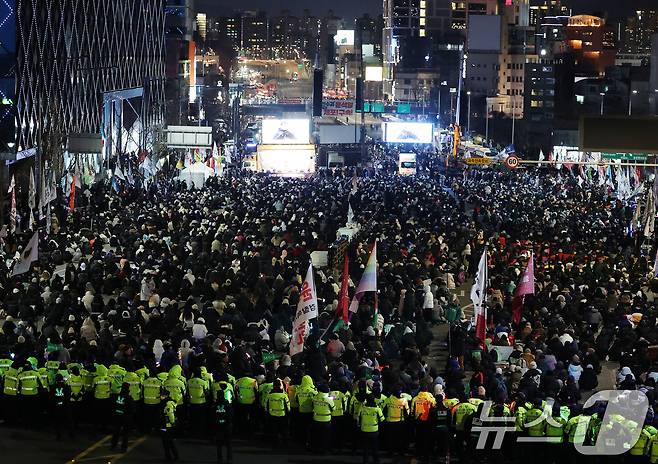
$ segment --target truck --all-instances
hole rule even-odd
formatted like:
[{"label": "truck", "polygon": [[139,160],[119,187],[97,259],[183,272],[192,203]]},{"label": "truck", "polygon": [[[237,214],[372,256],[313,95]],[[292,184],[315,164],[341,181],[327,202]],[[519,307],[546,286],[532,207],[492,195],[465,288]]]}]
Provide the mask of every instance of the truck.
[{"label": "truck", "polygon": [[416,153],[399,153],[398,170],[398,174],[402,176],[416,175]]}]

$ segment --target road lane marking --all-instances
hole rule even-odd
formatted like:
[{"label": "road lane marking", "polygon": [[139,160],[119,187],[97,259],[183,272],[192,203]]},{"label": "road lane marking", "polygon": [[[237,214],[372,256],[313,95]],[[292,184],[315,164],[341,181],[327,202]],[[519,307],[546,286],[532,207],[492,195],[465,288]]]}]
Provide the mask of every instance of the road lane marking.
[{"label": "road lane marking", "polygon": [[73,458],[66,463],[68,464],[72,464],[83,458],[105,443],[111,439],[112,435],[107,435],[101,439],[84,450]]},{"label": "road lane marking", "polygon": [[115,457],[110,461],[109,462],[108,460],[109,464],[114,464],[120,459],[121,459],[131,452],[133,449],[140,445],[147,439],[147,435],[144,435],[128,446],[128,447],[124,453],[119,455]]}]

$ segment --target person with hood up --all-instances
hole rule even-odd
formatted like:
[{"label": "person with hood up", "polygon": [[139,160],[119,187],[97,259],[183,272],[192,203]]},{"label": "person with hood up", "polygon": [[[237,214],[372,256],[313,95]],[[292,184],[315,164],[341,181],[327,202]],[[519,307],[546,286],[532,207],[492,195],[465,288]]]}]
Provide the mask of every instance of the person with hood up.
[{"label": "person with hood up", "polygon": [[299,426],[305,438],[305,441],[307,448],[310,444],[310,438],[313,415],[313,399],[318,392],[313,382],[312,378],[308,375],[303,375],[300,386],[296,390],[296,402],[299,406]]},{"label": "person with hood up", "polygon": [[208,330],[205,324],[205,318],[199,317],[196,321],[192,328],[192,336],[194,340],[198,343],[204,340],[208,333]]},{"label": "person with hood up", "polygon": [[180,347],[178,353],[179,360],[183,368],[186,370],[189,368],[190,356],[193,352],[193,348],[190,348],[190,343],[186,338],[181,341]]},{"label": "person with hood up", "polygon": [[159,365],[161,361],[162,356],[165,350],[164,351],[163,343],[161,339],[156,339],[154,342],[153,349],[152,349],[156,364],[157,365]]},{"label": "person with hood up", "polygon": [[622,367],[622,368],[617,375],[617,383],[618,385],[625,381],[628,375],[632,375],[631,376],[634,381],[635,377],[634,375],[629,367],[625,366],[626,367]]},{"label": "person with hood up", "polygon": [[424,319],[428,324],[432,323],[432,318],[434,307],[434,296],[431,291],[429,283],[426,283],[423,288],[423,307],[422,305]]},{"label": "person with hood up", "polygon": [[92,319],[88,316],[84,320],[80,330],[80,337],[84,339],[88,342],[98,339],[98,332],[94,323]]}]

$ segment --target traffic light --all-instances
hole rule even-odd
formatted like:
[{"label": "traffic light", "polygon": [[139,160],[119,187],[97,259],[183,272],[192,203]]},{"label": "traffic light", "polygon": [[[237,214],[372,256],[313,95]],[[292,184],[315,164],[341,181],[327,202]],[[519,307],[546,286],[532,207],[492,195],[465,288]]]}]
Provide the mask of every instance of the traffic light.
[{"label": "traffic light", "polygon": [[318,117],[322,116],[322,110],[323,88],[323,79],[324,75],[323,71],[319,69],[315,69],[313,76],[313,116]]}]

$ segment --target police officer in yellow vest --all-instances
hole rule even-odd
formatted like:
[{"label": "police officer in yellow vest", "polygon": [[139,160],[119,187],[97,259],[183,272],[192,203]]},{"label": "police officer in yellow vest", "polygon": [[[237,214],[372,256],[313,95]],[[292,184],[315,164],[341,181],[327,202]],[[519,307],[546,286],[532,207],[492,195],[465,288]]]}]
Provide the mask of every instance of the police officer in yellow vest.
[{"label": "police officer in yellow vest", "polygon": [[321,454],[325,454],[329,446],[331,435],[331,425],[332,413],[335,407],[334,400],[329,396],[330,390],[327,384],[323,383],[318,386],[318,393],[314,396],[312,401],[313,405],[313,419],[315,443],[315,450]]},{"label": "police officer in yellow vest", "polygon": [[374,464],[378,464],[379,460],[379,426],[384,420],[384,416],[381,410],[376,404],[375,398],[371,395],[368,395],[364,404],[359,410],[357,424],[361,433],[361,437],[363,449],[363,463],[367,464],[369,456],[372,456],[372,460]]},{"label": "police officer in yellow vest", "polygon": [[290,401],[288,396],[283,387],[283,383],[280,379],[276,379],[273,383],[272,391],[268,395],[265,404],[265,408],[268,415],[268,424],[271,437],[272,436],[274,448],[280,443],[285,444],[287,436],[288,422],[288,416],[290,412]]},{"label": "police officer in yellow vest", "polygon": [[145,423],[147,430],[157,426],[157,422],[160,412],[161,395],[162,389],[162,381],[157,376],[153,375],[145,379],[142,384],[143,392],[143,411],[145,418]]},{"label": "police officer in yellow vest", "polygon": [[236,403],[237,422],[242,432],[246,432],[249,428],[252,420],[255,416],[255,412],[258,388],[257,382],[255,378],[249,376],[245,376],[237,380],[235,389],[237,402]]},{"label": "police officer in yellow vest", "polygon": [[25,419],[38,417],[38,412],[40,404],[39,394],[46,389],[43,381],[36,370],[36,359],[33,364],[28,362],[24,364],[23,370],[18,376],[18,389],[20,397],[20,406],[22,411],[21,417]]},{"label": "police officer in yellow vest", "polygon": [[96,416],[95,419],[101,426],[104,431],[107,427],[107,423],[111,410],[111,381],[107,373],[107,368],[100,364],[96,364],[95,376],[93,386],[94,401],[95,405],[94,410]]},{"label": "police officer in yellow vest", "polygon": [[650,425],[644,425],[636,442],[631,448],[629,454],[636,457],[632,458],[636,460],[641,460],[643,456],[647,455],[646,451],[649,447],[649,445],[654,435],[656,435],[656,428]]},{"label": "police officer in yellow vest", "polygon": [[70,375],[66,382],[70,389],[71,395],[70,400],[74,428],[80,419],[82,414],[84,395],[84,383],[78,366],[74,366],[70,368]]},{"label": "police officer in yellow vest", "polygon": [[405,427],[405,422],[408,417],[410,412],[410,408],[406,399],[402,397],[402,391],[399,386],[394,393],[388,397],[384,404],[385,425],[384,423],[383,434],[384,442],[389,444],[388,449],[393,453],[403,455],[406,447],[406,443],[408,438]]},{"label": "police officer in yellow vest", "polygon": [[300,386],[296,390],[296,399],[299,406],[299,426],[306,445],[308,448],[310,445],[310,437],[313,414],[313,398],[318,393],[312,379],[309,375],[303,375]]},{"label": "police officer in yellow vest", "polygon": [[10,367],[6,371],[4,376],[3,391],[3,402],[2,406],[3,414],[6,424],[13,425],[17,422],[18,416],[17,412],[18,404],[18,377],[22,370],[22,366],[18,361],[14,361]]},{"label": "police officer in yellow vest", "polygon": [[223,371],[220,371],[213,376],[213,380],[210,387],[211,388],[212,402],[215,403],[217,402],[217,396],[219,392],[227,396],[227,400],[232,403],[234,402],[235,394],[233,385],[230,381],[227,373]]},{"label": "police officer in yellow vest", "polygon": [[535,403],[531,409],[526,412],[524,427],[526,429],[528,436],[536,438],[543,437],[545,432],[545,416],[549,414],[544,414],[544,409],[541,401],[536,399]]},{"label": "police officer in yellow vest", "polygon": [[649,459],[650,464],[658,464],[658,433],[654,433],[650,439],[645,450],[645,454]]},{"label": "police officer in yellow vest", "polygon": [[160,422],[160,431],[166,460],[169,461],[173,459],[178,460],[179,456],[174,437],[175,428],[177,423],[176,414],[177,405],[175,400],[171,399],[169,391],[163,388],[161,398],[161,404],[165,406],[161,409]]},{"label": "police officer in yellow vest", "polygon": [[207,402],[209,395],[209,384],[207,380],[203,378],[200,369],[197,369],[192,378],[188,382],[187,386],[189,398],[190,410],[190,418],[193,430],[198,433],[203,433],[207,430],[208,420]]},{"label": "police officer in yellow vest", "polygon": [[347,382],[340,384],[333,383],[330,394],[334,401],[334,408],[332,412],[332,449],[338,451],[347,444],[346,436],[350,431],[350,419],[348,408],[349,408],[350,396]]}]

